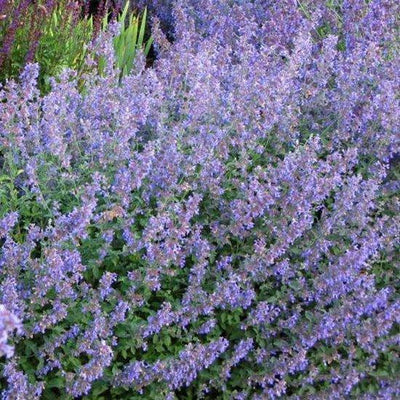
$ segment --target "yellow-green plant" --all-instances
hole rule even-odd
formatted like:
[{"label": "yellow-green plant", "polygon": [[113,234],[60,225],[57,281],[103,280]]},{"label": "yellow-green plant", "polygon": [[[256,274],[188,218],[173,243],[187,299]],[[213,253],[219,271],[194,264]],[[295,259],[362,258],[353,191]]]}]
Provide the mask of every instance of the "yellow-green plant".
[{"label": "yellow-green plant", "polygon": [[[145,42],[145,33],[147,14],[147,9],[145,8],[141,17],[129,11],[129,1],[128,1],[119,17],[117,19],[120,26],[120,32],[114,39],[115,60],[117,68],[120,70],[120,79],[130,73],[134,65],[136,54],[139,49],[143,51],[144,55],[147,56],[153,41],[152,36]],[[107,18],[104,18],[102,26],[104,32],[108,26]]]},{"label": "yellow-green plant", "polygon": [[2,56],[0,72],[0,80],[4,81],[9,78],[14,78],[18,76],[24,65],[28,62],[36,62],[40,65],[39,86],[42,92],[47,92],[49,88],[49,77],[58,75],[66,67],[78,70],[83,66],[86,50],[86,44],[92,39],[94,32],[92,17],[80,17],[81,6],[71,0],[62,0],[57,2],[55,6],[49,6],[46,1],[9,3],[6,14],[0,24],[0,45],[2,49]]},{"label": "yellow-green plant", "polygon": [[129,74],[133,66],[137,49],[143,49],[144,55],[147,56],[153,39],[151,38],[144,45],[144,37],[147,14],[146,7],[144,10],[141,20],[139,16],[135,16],[131,13],[129,16],[128,23],[126,24],[127,13],[129,5],[128,1],[119,19],[121,26],[121,33],[114,39],[114,45],[117,65],[121,72],[122,76]]},{"label": "yellow-green plant", "polygon": [[[71,0],[60,0],[52,9],[46,8],[46,1],[40,1],[33,3],[28,2],[24,9],[17,14],[19,19],[18,24],[12,25],[8,22],[0,21],[0,47],[10,39],[6,29],[15,25],[15,32],[9,45],[10,49],[0,69],[0,81],[17,77],[26,62],[38,62],[40,69],[38,84],[42,93],[47,93],[50,88],[50,78],[58,76],[64,68],[70,68],[76,71],[80,89],[82,87],[85,73],[91,68],[85,61],[88,51],[88,46],[95,35],[95,24],[92,16],[80,17],[81,7]],[[113,42],[115,54],[115,65],[120,71],[119,79],[129,74],[133,68],[138,49],[147,56],[153,41],[151,37],[145,40],[145,35],[147,12],[145,8],[142,15],[136,15],[128,9],[130,5],[128,0],[122,12],[117,18],[120,29]],[[105,65],[107,61],[100,56],[98,60],[97,70],[100,75],[104,74]],[[105,15],[101,22],[102,32],[109,30],[109,15]],[[14,4],[14,9],[18,6]]]},{"label": "yellow-green plant", "polygon": [[49,77],[56,76],[65,68],[70,68],[75,70],[79,73],[83,67],[87,49],[87,44],[92,39],[94,32],[92,17],[86,17],[77,21],[74,20],[75,16],[67,11],[62,5],[55,9],[43,29],[43,31],[36,54],[36,61],[40,64],[42,80],[40,83],[47,90]]}]

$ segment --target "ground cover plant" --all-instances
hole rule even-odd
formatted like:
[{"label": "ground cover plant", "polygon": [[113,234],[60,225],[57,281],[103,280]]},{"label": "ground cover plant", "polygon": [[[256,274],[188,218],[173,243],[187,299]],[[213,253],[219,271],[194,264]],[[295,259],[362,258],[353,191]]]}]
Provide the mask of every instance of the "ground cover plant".
[{"label": "ground cover plant", "polygon": [[311,399],[394,399],[400,397],[399,332],[400,123],[399,102],[399,3],[388,0],[352,1],[304,1],[176,0],[172,2],[149,1],[156,59],[149,69],[140,49],[129,73],[121,75],[113,44],[121,26],[111,24],[91,45],[80,80],[76,69],[64,70],[51,84],[50,92],[42,96],[38,87],[39,64],[27,64],[18,80],[9,80],[0,90],[0,390],[3,399],[272,399],[276,398]]}]

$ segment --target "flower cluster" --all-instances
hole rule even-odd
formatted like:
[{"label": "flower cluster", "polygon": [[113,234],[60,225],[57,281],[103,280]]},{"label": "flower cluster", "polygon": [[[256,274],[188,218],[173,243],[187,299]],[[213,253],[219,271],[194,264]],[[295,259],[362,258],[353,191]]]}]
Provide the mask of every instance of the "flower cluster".
[{"label": "flower cluster", "polygon": [[4,355],[9,359],[14,353],[14,348],[7,343],[9,334],[16,330],[20,333],[22,333],[22,328],[20,320],[6,309],[3,304],[0,304],[0,356]]},{"label": "flower cluster", "polygon": [[[399,198],[399,78],[397,2],[380,0],[366,2],[278,1],[175,0],[146,2],[159,15],[152,20],[157,58],[148,69],[140,56],[131,74],[121,77],[113,62],[112,31],[97,37],[87,66],[106,62],[103,75],[88,67],[79,83],[74,71],[65,70],[44,97],[37,90],[38,65],[28,64],[18,82],[10,81],[0,91],[0,296],[1,351],[10,356],[1,360],[3,400],[18,398],[18,386],[24,399],[54,398],[64,393],[66,398],[193,398],[272,399],[280,397],[307,398],[399,398],[400,387],[396,379],[400,321],[399,274],[400,203]],[[6,344],[8,335],[21,321],[23,328],[15,339],[15,355]]]}]

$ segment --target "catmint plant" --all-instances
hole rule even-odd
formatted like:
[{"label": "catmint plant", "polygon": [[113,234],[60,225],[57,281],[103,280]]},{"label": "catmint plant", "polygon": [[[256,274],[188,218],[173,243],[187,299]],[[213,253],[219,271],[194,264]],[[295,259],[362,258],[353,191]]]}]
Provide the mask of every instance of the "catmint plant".
[{"label": "catmint plant", "polygon": [[160,12],[151,20],[157,58],[150,68],[139,55],[129,72],[121,74],[113,46],[120,27],[113,23],[90,44],[82,74],[67,68],[54,80],[48,93],[41,95],[37,85],[39,65],[28,64],[17,81],[9,80],[0,90],[0,303],[3,308],[2,351],[10,356],[0,359],[2,399],[140,399],[157,399],[399,398],[398,369],[400,307],[399,296],[399,204],[398,57],[393,57],[398,31],[396,2],[374,0],[354,6],[351,2],[291,1],[180,1],[148,3],[149,13]]}]

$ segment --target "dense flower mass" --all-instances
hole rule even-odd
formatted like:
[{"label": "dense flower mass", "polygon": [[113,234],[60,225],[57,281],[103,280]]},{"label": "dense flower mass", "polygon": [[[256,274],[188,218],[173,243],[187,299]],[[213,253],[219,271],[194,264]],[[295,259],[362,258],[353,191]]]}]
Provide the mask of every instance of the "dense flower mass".
[{"label": "dense flower mass", "polygon": [[8,338],[8,334],[13,332],[16,328],[20,334],[21,328],[21,323],[19,319],[5,308],[4,305],[0,304],[0,356],[5,355],[8,359],[13,355],[14,351],[12,346],[7,343]]},{"label": "dense flower mass", "polygon": [[[152,10],[156,58],[151,68],[139,57],[132,72],[121,79],[113,61],[113,26],[91,43],[83,85],[69,69],[52,81],[52,91],[42,97],[37,89],[38,65],[28,64],[18,81],[10,81],[0,89],[0,349],[1,387],[2,399],[215,399],[336,398],[385,399],[400,397],[398,370],[400,306],[399,294],[400,204],[400,84],[399,33],[400,3],[391,0],[351,1],[305,1],[177,0],[141,2]],[[90,66],[106,62],[103,75]]]}]

